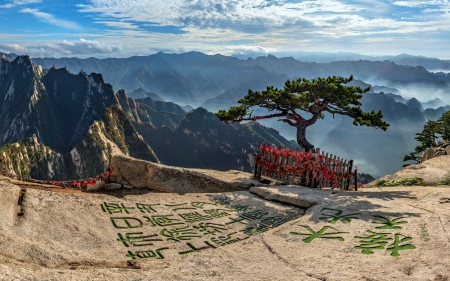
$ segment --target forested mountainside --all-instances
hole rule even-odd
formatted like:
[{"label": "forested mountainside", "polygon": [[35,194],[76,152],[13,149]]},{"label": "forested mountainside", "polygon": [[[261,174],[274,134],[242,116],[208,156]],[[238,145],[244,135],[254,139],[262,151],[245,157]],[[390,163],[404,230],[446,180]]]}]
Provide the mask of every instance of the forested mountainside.
[{"label": "forested mountainside", "polygon": [[[187,113],[179,106],[170,102],[156,101],[148,97],[136,100],[129,98],[124,90],[114,91],[113,87],[105,82],[101,74],[81,72],[74,74],[66,69],[53,67],[48,70],[34,64],[28,56],[20,56],[12,60],[0,59],[0,120],[4,121],[0,124],[0,149],[5,155],[0,162],[0,167],[21,176],[46,177],[53,179],[84,178],[105,172],[108,156],[112,153],[124,154],[151,161],[159,162],[188,167],[207,167],[219,169],[236,169],[251,171],[252,157],[262,142],[271,142],[294,148],[298,146],[282,137],[274,130],[261,127],[256,131],[252,129],[253,125],[244,125],[228,126],[219,130],[217,126],[227,126],[217,121],[211,123],[212,114],[201,108]],[[28,140],[35,134],[43,148],[38,150],[27,147]],[[222,151],[221,163],[216,166],[217,160],[209,157],[213,151]],[[46,166],[34,161],[26,162],[16,161],[14,157],[29,159],[41,159]],[[206,144],[207,149],[197,149],[193,148],[197,142]],[[43,151],[51,151],[51,156],[39,156]],[[246,156],[242,159],[236,159],[237,152]],[[193,150],[185,153],[188,142]],[[189,161],[190,157],[199,158],[194,161]],[[164,135],[168,129],[171,133]]]},{"label": "forested mountainside", "polygon": [[0,146],[0,168],[9,173],[20,178],[26,178],[45,179],[52,180],[64,177],[67,171],[65,167],[64,159],[63,155],[38,142],[37,136],[33,136],[26,140],[6,145]]}]

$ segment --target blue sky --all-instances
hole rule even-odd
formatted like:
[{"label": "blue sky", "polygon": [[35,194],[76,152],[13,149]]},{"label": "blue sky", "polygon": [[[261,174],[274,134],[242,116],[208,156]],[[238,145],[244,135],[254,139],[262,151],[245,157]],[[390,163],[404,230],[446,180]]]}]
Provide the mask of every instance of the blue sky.
[{"label": "blue sky", "polygon": [[149,55],[159,51],[172,52],[200,51],[209,54],[220,53],[226,55],[262,53],[270,53],[306,51],[335,52],[353,52],[368,55],[395,55],[403,53],[450,59],[450,0],[413,0],[409,1],[389,0],[311,0],[307,1],[291,0],[98,0],[74,1],[70,0],[0,0],[0,52],[52,57],[127,57],[135,55]]}]

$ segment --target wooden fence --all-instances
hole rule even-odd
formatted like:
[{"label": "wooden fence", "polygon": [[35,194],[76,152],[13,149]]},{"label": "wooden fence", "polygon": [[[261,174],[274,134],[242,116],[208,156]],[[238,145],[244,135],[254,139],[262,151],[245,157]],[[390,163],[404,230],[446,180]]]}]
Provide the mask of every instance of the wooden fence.
[{"label": "wooden fence", "polygon": [[260,152],[255,155],[255,167],[254,176],[259,179],[263,176],[279,180],[288,184],[294,184],[318,188],[328,187],[349,190],[351,178],[355,177],[355,191],[357,191],[357,168],[353,173],[353,160],[346,160],[331,154],[325,153],[320,154],[320,150],[318,147],[315,152],[297,151],[279,148],[262,144]]}]

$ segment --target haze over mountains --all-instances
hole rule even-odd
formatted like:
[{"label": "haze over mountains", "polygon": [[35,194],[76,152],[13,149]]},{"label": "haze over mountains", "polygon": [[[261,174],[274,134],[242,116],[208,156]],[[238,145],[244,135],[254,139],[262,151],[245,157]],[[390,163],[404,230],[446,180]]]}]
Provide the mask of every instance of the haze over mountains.
[{"label": "haze over mountains", "polygon": [[[362,97],[363,110],[382,110],[386,120],[391,124],[387,132],[364,127],[354,127],[349,117],[327,115],[307,130],[307,139],[323,150],[348,159],[354,159],[361,172],[379,176],[401,169],[403,155],[415,149],[415,133],[421,131],[426,119],[436,119],[448,109],[450,73],[432,73],[426,69],[450,69],[448,61],[403,55],[391,58],[396,62],[362,60],[354,61],[302,62],[292,58],[278,58],[270,55],[262,57],[243,59],[218,55],[210,56],[196,52],[179,54],[158,53],[154,55],[121,59],[33,58],[34,66],[29,58],[2,54],[0,80],[0,117],[5,120],[0,137],[1,144],[16,142],[36,134],[41,142],[65,156],[66,165],[75,165],[77,172],[73,176],[84,176],[99,172],[103,167],[107,154],[112,152],[114,144],[124,153],[134,156],[177,166],[219,169],[251,169],[251,157],[263,141],[294,148],[298,146],[282,137],[295,139],[295,131],[290,127],[275,120],[263,120],[261,124],[275,128],[281,133],[255,124],[231,126],[221,123],[212,113],[236,104],[250,90],[261,90],[271,85],[281,88],[287,79],[302,77],[310,79],[320,76],[355,76],[353,84],[363,87],[372,86],[372,90]],[[88,157],[89,153],[100,155],[97,163]],[[203,107],[188,113],[190,106],[199,106]],[[257,109],[256,114],[265,113]]]}]

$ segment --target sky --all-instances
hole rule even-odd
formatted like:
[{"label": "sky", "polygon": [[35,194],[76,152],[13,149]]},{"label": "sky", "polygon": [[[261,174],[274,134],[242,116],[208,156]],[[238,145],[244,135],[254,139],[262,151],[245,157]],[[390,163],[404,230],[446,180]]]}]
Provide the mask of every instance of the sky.
[{"label": "sky", "polygon": [[88,0],[81,1],[62,0],[0,0],[0,52],[26,54],[35,57],[128,57],[136,55],[149,55],[160,51],[174,53],[197,51],[209,54],[237,55],[268,54],[304,52],[351,52],[373,56],[406,54],[450,59],[450,0],[311,0],[307,1],[293,0]]}]

